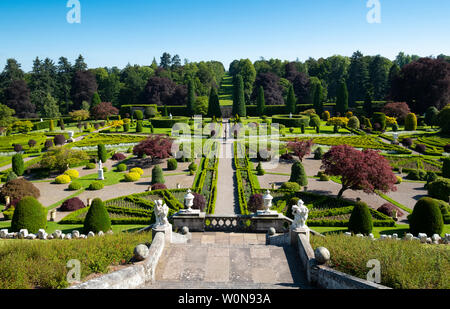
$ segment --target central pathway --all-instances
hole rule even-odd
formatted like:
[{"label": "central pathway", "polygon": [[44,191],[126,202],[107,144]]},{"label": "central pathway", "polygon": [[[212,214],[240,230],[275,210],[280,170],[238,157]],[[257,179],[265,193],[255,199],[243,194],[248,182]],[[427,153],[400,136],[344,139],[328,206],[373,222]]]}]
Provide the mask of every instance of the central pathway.
[{"label": "central pathway", "polygon": [[[235,172],[233,164],[233,139],[229,138],[226,141],[222,139],[221,150],[219,156],[218,174],[217,193],[215,212],[216,215],[234,215],[239,208],[238,201],[237,188],[235,182]],[[227,131],[228,138],[230,135],[230,130],[229,125],[224,119],[223,126],[223,135],[224,137]]]},{"label": "central pathway", "polygon": [[310,288],[307,282],[305,273],[295,251],[292,247],[265,246],[265,234],[251,234],[208,232],[206,233],[193,233],[191,241],[187,244],[172,244],[165,249],[156,270],[156,282],[152,285],[150,284],[140,287],[146,289],[263,289]]}]

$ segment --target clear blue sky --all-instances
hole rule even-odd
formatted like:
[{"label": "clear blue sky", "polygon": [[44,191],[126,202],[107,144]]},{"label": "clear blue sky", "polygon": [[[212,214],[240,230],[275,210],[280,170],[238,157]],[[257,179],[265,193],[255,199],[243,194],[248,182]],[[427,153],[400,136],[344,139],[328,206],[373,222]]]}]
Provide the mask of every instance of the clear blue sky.
[{"label": "clear blue sky", "polygon": [[81,0],[81,24],[70,24],[66,22],[67,0],[0,0],[0,71],[9,57],[16,58],[28,72],[36,55],[41,58],[50,57],[56,61],[62,55],[73,61],[81,53],[90,67],[109,66],[124,67],[127,63],[144,65],[150,64],[154,56],[158,61],[161,54],[165,51],[193,61],[208,60],[222,61],[227,68],[233,59],[249,58],[253,61],[262,57],[289,60],[325,57],[337,54],[350,56],[355,50],[361,50],[364,54],[373,55],[380,54],[392,59],[399,51],[424,56],[443,54],[450,54],[450,0],[381,0],[381,24],[370,24],[365,20],[369,10],[366,6],[367,0],[151,0]]}]

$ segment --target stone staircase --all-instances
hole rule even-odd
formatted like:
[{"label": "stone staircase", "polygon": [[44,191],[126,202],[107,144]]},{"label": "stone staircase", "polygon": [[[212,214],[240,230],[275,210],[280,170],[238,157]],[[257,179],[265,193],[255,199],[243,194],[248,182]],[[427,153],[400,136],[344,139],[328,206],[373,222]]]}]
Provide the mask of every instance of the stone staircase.
[{"label": "stone staircase", "polygon": [[190,241],[186,244],[172,244],[165,248],[157,266],[155,282],[141,287],[145,289],[290,289],[311,288],[307,282],[305,273],[300,264],[296,251],[291,247],[286,247],[265,245],[265,235],[261,234],[205,232],[207,233],[193,233]]}]

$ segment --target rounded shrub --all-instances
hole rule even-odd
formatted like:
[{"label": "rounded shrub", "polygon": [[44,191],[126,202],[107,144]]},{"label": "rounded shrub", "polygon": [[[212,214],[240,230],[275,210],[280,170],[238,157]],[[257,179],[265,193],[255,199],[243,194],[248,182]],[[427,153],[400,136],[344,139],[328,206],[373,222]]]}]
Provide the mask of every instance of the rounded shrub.
[{"label": "rounded shrub", "polygon": [[260,194],[255,194],[251,195],[247,204],[248,210],[253,213],[255,213],[259,210],[263,210],[264,209],[264,205],[263,196]]},{"label": "rounded shrub", "polygon": [[126,159],[126,156],[124,154],[120,153],[116,153],[114,154],[113,154],[111,159],[115,161],[121,161]]},{"label": "rounded shrub", "polygon": [[26,196],[31,196],[36,198],[40,198],[40,190],[33,185],[32,183],[25,179],[21,178],[17,178],[8,182],[1,187],[0,192],[3,199],[8,196],[13,200],[18,199],[16,200],[20,200]]},{"label": "rounded shrub", "polygon": [[63,211],[66,212],[71,211],[75,211],[86,207],[82,200],[77,197],[74,197],[63,202],[59,209],[59,211]]},{"label": "rounded shrub", "polygon": [[18,232],[22,229],[27,229],[29,233],[37,233],[41,229],[45,229],[47,224],[47,210],[38,202],[36,198],[29,196],[27,196],[22,198],[15,208],[14,213],[11,224],[11,230],[14,232]]},{"label": "rounded shrub", "polygon": [[283,154],[280,157],[281,160],[292,161],[294,158],[291,154],[287,153]]},{"label": "rounded shrub", "polygon": [[449,202],[450,190],[450,179],[444,178],[438,178],[436,181],[432,182],[427,186],[429,195],[434,198],[448,202]]},{"label": "rounded shrub", "polygon": [[373,114],[373,124],[378,123],[380,126],[379,130],[382,131],[384,131],[386,128],[386,116],[385,114],[380,112],[377,112]]},{"label": "rounded shrub", "polygon": [[160,183],[164,184],[165,183],[164,174],[163,176],[163,171],[159,165],[156,165],[152,170],[152,184]]},{"label": "rounded shrub", "polygon": [[96,167],[95,163],[91,163],[93,162],[89,163],[88,163],[85,168],[88,169],[95,169]]},{"label": "rounded shrub", "polygon": [[139,120],[137,123],[136,130],[137,133],[142,133],[143,131],[143,121]]},{"label": "rounded shrub", "polygon": [[403,182],[403,178],[400,176],[396,176],[397,182],[396,180],[396,184],[401,184]]},{"label": "rounded shrub", "polygon": [[281,187],[282,190],[287,190],[291,191],[296,192],[300,191],[301,187],[298,183],[294,182],[286,182],[282,184]]},{"label": "rounded shrub", "polygon": [[111,221],[108,213],[101,199],[97,198],[93,200],[93,201],[87,213],[84,223],[84,233],[88,233],[91,231],[95,233],[101,232],[108,232],[111,228]]},{"label": "rounded shrub", "polygon": [[155,184],[151,186],[151,190],[153,191],[154,190],[164,190],[168,188],[163,184]]},{"label": "rounded shrub", "polygon": [[136,120],[141,121],[144,119],[144,116],[142,111],[140,110],[135,110],[134,112],[134,116]]},{"label": "rounded shrub", "polygon": [[67,184],[71,182],[71,177],[68,175],[61,175],[55,178],[55,183],[58,184]]},{"label": "rounded shrub", "polygon": [[307,175],[306,174],[302,163],[301,162],[297,162],[293,164],[291,170],[291,176],[289,182],[293,182],[297,183],[301,186],[306,186],[308,183]]},{"label": "rounded shrub", "polygon": [[15,174],[19,176],[21,176],[24,174],[25,168],[23,158],[21,154],[15,154],[12,158],[12,169]]},{"label": "rounded shrub", "polygon": [[265,175],[265,171],[262,166],[262,164],[263,163],[259,162],[256,169],[257,173],[258,176],[262,176]]},{"label": "rounded shrub", "polygon": [[314,152],[314,159],[316,160],[320,160],[322,159],[324,154],[325,154],[325,152],[322,147],[318,147]]},{"label": "rounded shrub", "polygon": [[205,197],[201,194],[194,192],[192,193],[194,197],[193,204],[192,208],[195,209],[199,209],[202,213],[206,208],[206,201]]},{"label": "rounded shrub", "polygon": [[390,203],[386,203],[377,209],[377,211],[382,213],[390,217],[394,218],[395,212],[397,215],[397,217],[400,217],[404,215],[405,214],[396,207],[396,206]]},{"label": "rounded shrub", "polygon": [[417,117],[414,113],[410,113],[406,116],[405,123],[405,130],[408,131],[415,131],[417,128]]},{"label": "rounded shrub", "polygon": [[124,175],[124,180],[127,182],[135,182],[139,180],[140,180],[141,177],[139,173],[133,172],[131,172]]},{"label": "rounded shrub", "polygon": [[143,169],[139,168],[135,167],[137,168],[133,168],[129,171],[132,173],[136,173],[140,175],[141,177],[144,173]]},{"label": "rounded shrub", "polygon": [[373,230],[373,226],[372,217],[368,205],[359,201],[354,207],[349,220],[348,227],[349,232],[356,234],[360,233],[366,235],[370,234]]},{"label": "rounded shrub", "polygon": [[123,163],[118,165],[117,166],[117,171],[122,172],[126,171],[127,169],[127,165]]},{"label": "rounded shrub", "polygon": [[178,165],[177,163],[178,163],[176,159],[170,158],[172,159],[168,159],[167,164],[167,169],[172,171],[177,169]]},{"label": "rounded shrub", "polygon": [[70,184],[68,188],[71,191],[77,191],[82,189],[82,187],[81,183],[77,182],[74,182],[70,183]]},{"label": "rounded shrub", "polygon": [[196,162],[192,162],[189,166],[189,168],[188,166],[189,171],[194,171],[194,172],[196,171],[198,167],[197,168],[197,164],[194,163]]},{"label": "rounded shrub", "polygon": [[54,144],[54,145],[59,146],[61,146],[65,144],[66,140],[65,136],[63,135],[56,135],[53,140]]},{"label": "rounded shrub", "polygon": [[422,144],[418,144],[415,146],[415,150],[418,152],[423,153],[425,152],[427,147],[425,146],[427,145]]},{"label": "rounded shrub", "polygon": [[426,179],[427,174],[425,170],[411,170],[406,177],[409,180],[422,181]]},{"label": "rounded shrub", "polygon": [[145,116],[148,118],[154,118],[157,114],[157,112],[155,108],[153,107],[146,107],[145,110]]},{"label": "rounded shrub", "polygon": [[325,181],[323,182],[330,181],[330,176],[326,175],[327,174],[322,174],[319,179],[321,181]]},{"label": "rounded shrub", "polygon": [[89,190],[94,191],[100,190],[104,188],[104,184],[100,181],[93,181],[89,186]]},{"label": "rounded shrub", "polygon": [[23,151],[23,146],[20,144],[15,144],[13,145],[14,151],[18,153]]},{"label": "rounded shrub", "polygon": [[35,140],[31,139],[28,141],[28,146],[31,148],[35,147],[37,143]]},{"label": "rounded shrub", "polygon": [[435,234],[441,234],[444,226],[442,214],[438,203],[433,199],[428,197],[424,197],[419,200],[416,204],[411,215],[409,217],[410,228],[410,232],[414,235],[421,233],[425,233],[430,237]]},{"label": "rounded shrub", "polygon": [[44,144],[45,149],[49,149],[50,148],[54,146],[52,145],[54,145],[52,140],[50,139],[48,140],[46,140]]},{"label": "rounded shrub", "polygon": [[64,174],[69,176],[71,179],[72,180],[79,178],[79,173],[78,171],[74,169],[71,169],[64,172]]},{"label": "rounded shrub", "polygon": [[355,130],[360,128],[360,123],[359,119],[355,116],[351,116],[348,123],[348,127],[352,129],[356,129]]},{"label": "rounded shrub", "polygon": [[324,111],[322,114],[322,120],[327,121],[328,123],[328,121],[331,117],[330,113],[328,112],[330,111]]},{"label": "rounded shrub", "polygon": [[412,139],[410,138],[404,138],[401,143],[402,143],[403,146],[407,147],[411,147],[413,143]]}]

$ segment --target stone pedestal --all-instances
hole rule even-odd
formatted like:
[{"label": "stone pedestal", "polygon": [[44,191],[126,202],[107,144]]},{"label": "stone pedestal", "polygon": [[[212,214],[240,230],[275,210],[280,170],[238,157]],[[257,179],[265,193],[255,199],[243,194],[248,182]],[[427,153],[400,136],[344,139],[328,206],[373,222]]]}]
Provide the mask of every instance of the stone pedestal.
[{"label": "stone pedestal", "polygon": [[277,231],[275,232],[279,233],[283,232],[284,226],[283,216],[278,213],[264,213],[262,212],[251,218],[253,222],[254,230],[256,232],[267,232],[272,227]]},{"label": "stone pedestal", "polygon": [[104,173],[103,169],[99,169],[98,172],[98,179],[96,180],[104,180]]},{"label": "stone pedestal", "polygon": [[301,228],[291,229],[290,232],[290,237],[291,245],[296,248],[298,247],[298,235],[301,234],[305,235],[308,242],[310,242],[310,230],[307,226],[306,228]]},{"label": "stone pedestal", "polygon": [[171,243],[172,241],[172,225],[170,224],[168,224],[164,226],[156,226],[152,228],[152,240],[158,232],[164,233],[165,237],[165,242],[167,243]]},{"label": "stone pedestal", "polygon": [[173,227],[176,229],[180,229],[185,226],[189,228],[189,231],[194,232],[204,232],[205,228],[205,217],[206,213],[202,213],[198,210],[193,210],[189,212],[187,211],[181,211],[176,214],[172,217],[173,219]]}]

